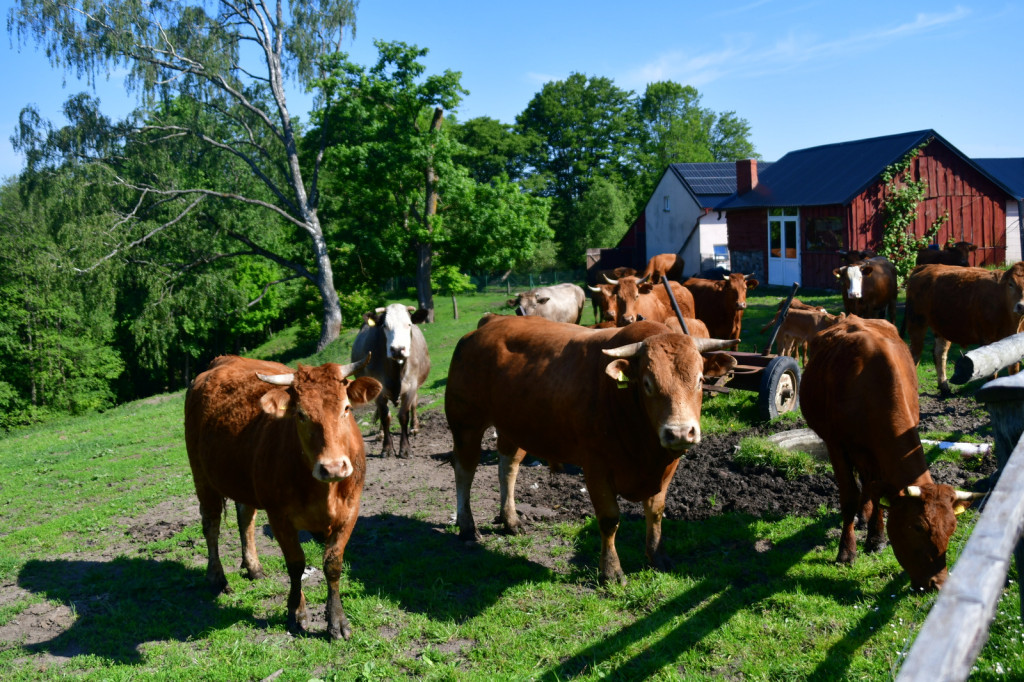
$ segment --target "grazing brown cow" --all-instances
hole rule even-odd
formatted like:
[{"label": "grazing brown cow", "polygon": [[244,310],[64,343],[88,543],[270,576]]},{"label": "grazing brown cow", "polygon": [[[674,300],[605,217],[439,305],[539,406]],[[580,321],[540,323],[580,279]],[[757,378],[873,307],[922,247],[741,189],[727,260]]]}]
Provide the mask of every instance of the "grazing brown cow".
[{"label": "grazing brown cow", "polygon": [[445,396],[445,411],[453,436],[459,538],[469,542],[480,538],[470,506],[470,490],[481,453],[481,437],[490,426],[496,427],[499,457],[500,519],[509,532],[518,532],[520,524],[515,508],[514,491],[519,464],[526,452],[546,460],[581,466],[602,534],[600,581],[626,582],[614,545],[619,519],[617,496],[643,502],[647,521],[646,556],[653,566],[664,570],[670,566],[662,547],[661,526],[666,491],[682,454],[700,440],[701,379],[705,361],[699,353],[732,346],[736,342],[694,338],[671,331],[664,325],[644,320],[616,329],[586,329],[528,317],[490,316],[459,341],[453,353]]},{"label": "grazing brown cow", "polygon": [[896,304],[898,292],[896,271],[891,262],[883,256],[876,256],[850,265],[838,268],[832,271],[839,282],[843,298],[845,312],[849,315],[856,315],[867,318],[881,317],[895,323],[896,317]]},{"label": "grazing brown cow", "polygon": [[816,336],[810,343],[811,357],[800,383],[800,403],[807,423],[825,443],[839,490],[843,528],[836,562],[852,563],[856,557],[855,518],[859,510],[869,525],[865,547],[868,552],[880,550],[885,544],[882,506],[888,507],[888,536],[896,558],[908,574],[914,589],[938,589],[947,578],[946,553],[949,539],[956,527],[956,516],[981,494],[964,493],[932,480],[917,429],[919,418],[917,378],[913,359],[894,326],[890,322],[850,316]]},{"label": "grazing brown cow", "polygon": [[327,364],[293,370],[279,363],[229,356],[216,357],[208,370],[198,375],[187,392],[185,403],[185,439],[208,550],[207,580],[216,591],[230,592],[219,555],[219,532],[225,497],[235,501],[242,551],[242,566],[251,580],[264,577],[255,547],[254,520],[256,509],[265,509],[275,538],[281,546],[290,580],[287,622],[289,629],[307,630],[309,619],[301,584],[306,562],[298,533],[301,529],[324,534],[323,568],[328,590],[326,613],[328,634],[332,639],[349,638],[352,631],[343,611],[339,591],[344,549],[357,519],[365,472],[365,446],[351,407],[372,401],[382,388],[375,379],[364,377],[350,381],[346,378],[358,365]]},{"label": "grazing brown cow", "polygon": [[416,409],[419,388],[426,380],[432,367],[426,341],[418,325],[427,319],[428,311],[397,303],[364,314],[364,323],[353,342],[351,357],[353,362],[365,357],[370,358],[366,365],[356,372],[356,376],[370,376],[379,381],[383,387],[376,401],[376,415],[382,430],[382,445],[381,456],[396,455],[391,429],[390,402],[398,406],[398,418],[400,429],[398,456],[404,458],[411,457],[410,434],[418,433],[419,427]]},{"label": "grazing brown cow", "polygon": [[940,249],[923,248],[918,251],[916,265],[936,264],[951,265],[965,267],[970,267],[969,257],[971,253],[977,250],[977,246],[969,242],[959,241]]},{"label": "grazing brown cow", "polygon": [[912,272],[906,283],[906,309],[904,321],[909,337],[910,349],[915,363],[920,361],[927,330],[932,329],[935,339],[933,356],[941,394],[945,396],[950,394],[946,371],[946,358],[951,342],[963,346],[989,344],[1016,333],[1024,313],[1024,262],[1018,262],[1002,272],[978,268],[943,265],[919,265]]},{"label": "grazing brown cow", "polygon": [[[620,327],[642,319],[661,322],[676,316],[663,284],[658,286],[637,277],[624,277],[617,280],[608,279],[608,283],[613,285],[612,296],[608,304],[608,309]],[[694,313],[695,308],[692,294],[679,283],[670,281],[673,295],[684,317],[697,317]]]},{"label": "grazing brown cow", "polygon": [[731,273],[728,279],[716,281],[689,277],[682,285],[693,295],[696,317],[704,321],[712,337],[738,339],[741,334],[743,314],[747,306],[746,299],[748,290],[756,288],[759,283],[752,275],[745,275],[738,273]]},{"label": "grazing brown cow", "polygon": [[780,328],[778,335],[778,342],[779,354],[789,355],[800,361],[802,353],[802,361],[806,365],[809,359],[808,345],[811,339],[825,329],[846,318],[845,313],[834,315],[818,310],[791,310]]},{"label": "grazing brown cow", "polygon": [[[789,310],[809,310],[823,312],[827,312],[824,307],[807,304],[796,298],[792,298],[790,305]],[[760,332],[765,333],[775,325],[777,321],[782,309],[785,304],[785,298],[778,303],[776,312],[771,321],[761,327]]]},{"label": "grazing brown cow", "polygon": [[654,256],[650,258],[641,277],[644,279],[650,278],[653,283],[660,284],[663,278],[676,281],[681,280],[685,262],[683,258],[677,254],[669,253],[662,253]]}]

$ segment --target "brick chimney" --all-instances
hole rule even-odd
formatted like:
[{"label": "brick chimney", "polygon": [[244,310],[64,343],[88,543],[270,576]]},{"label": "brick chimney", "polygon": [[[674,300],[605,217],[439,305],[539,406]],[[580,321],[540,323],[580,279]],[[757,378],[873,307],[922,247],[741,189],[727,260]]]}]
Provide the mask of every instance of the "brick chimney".
[{"label": "brick chimney", "polygon": [[750,191],[756,187],[758,183],[757,168],[757,159],[744,159],[736,161],[736,168],[737,194],[741,195]]}]

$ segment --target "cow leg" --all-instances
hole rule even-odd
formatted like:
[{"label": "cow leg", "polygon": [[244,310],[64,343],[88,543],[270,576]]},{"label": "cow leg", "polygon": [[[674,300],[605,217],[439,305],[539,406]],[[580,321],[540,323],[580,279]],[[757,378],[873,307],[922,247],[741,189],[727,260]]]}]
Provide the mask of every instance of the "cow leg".
[{"label": "cow leg", "polygon": [[510,443],[499,434],[497,445],[499,456],[499,474],[500,508],[498,521],[504,525],[506,530],[510,534],[515,535],[521,533],[521,526],[515,507],[515,487],[520,464],[526,454],[525,450],[521,449]]},{"label": "cow leg", "polygon": [[863,515],[867,523],[867,536],[865,542],[865,552],[870,553],[880,552],[887,545],[884,530],[884,518],[882,506],[871,499],[869,486],[864,486],[862,495],[865,499],[863,505]]},{"label": "cow leg", "polygon": [[297,531],[288,519],[268,512],[269,521],[274,535],[281,547],[290,581],[290,587],[287,605],[287,627],[289,631],[305,632],[309,624],[309,618],[306,606],[306,602],[302,589],[302,576],[306,567],[305,556],[300,543]]},{"label": "cow leg", "polygon": [[255,541],[255,525],[254,521],[257,510],[255,507],[236,502],[235,504],[242,549],[242,561],[241,568],[246,571],[246,577],[251,580],[262,579],[264,575],[257,553]]},{"label": "cow leg", "polygon": [[201,484],[197,480],[196,485],[197,496],[199,499],[202,528],[208,551],[208,559],[206,579],[214,593],[230,593],[231,589],[228,585],[219,554],[219,534],[222,514],[224,509],[224,497],[212,488]]},{"label": "cow leg", "polygon": [[420,424],[418,416],[417,405],[416,401],[413,400],[410,409],[411,423],[410,434],[414,435],[418,433],[420,429]]},{"label": "cow leg", "polygon": [[391,426],[391,417],[387,398],[382,391],[377,400],[377,418],[381,426],[382,434],[382,446],[381,457],[395,456],[395,451],[394,444],[390,430]]},{"label": "cow leg", "polygon": [[832,465],[839,493],[842,522],[841,536],[836,563],[852,563],[856,556],[855,522],[858,511],[863,509],[861,505],[861,489],[853,470],[849,463],[850,459],[840,447],[836,447],[831,443],[826,443]]},{"label": "cow leg", "polygon": [[480,459],[483,430],[459,428],[453,425],[453,454],[452,461],[455,477],[457,502],[456,521],[459,528],[459,538],[466,542],[475,542],[480,540],[481,536],[476,526],[470,503],[470,493],[476,469]]},{"label": "cow leg", "polygon": [[398,413],[398,419],[400,426],[400,436],[398,456],[401,458],[408,458],[411,456],[410,435],[410,419],[411,413],[414,409],[416,397],[414,393],[407,392],[401,396]]},{"label": "cow leg", "polygon": [[620,514],[615,491],[605,478],[592,473],[592,469],[586,469],[583,474],[598,521],[602,543],[599,570],[599,581],[602,585],[613,581],[624,586],[626,582],[625,575],[621,568],[615,545],[615,538],[619,526]]},{"label": "cow leg", "polygon": [[354,527],[358,512],[358,499],[350,508],[348,519],[330,534],[326,540],[324,552],[324,572],[328,589],[326,608],[327,631],[329,636],[332,640],[343,639],[347,640],[351,637],[352,631],[343,609],[340,596],[340,582],[343,566],[343,553]]},{"label": "cow leg", "polygon": [[941,396],[947,397],[952,394],[947,380],[946,363],[950,342],[936,334],[933,349],[933,357],[938,380],[938,385]]},{"label": "cow leg", "polygon": [[665,553],[663,548],[662,533],[662,523],[668,486],[672,479],[678,464],[678,460],[666,470],[659,493],[643,501],[646,521],[646,538],[645,555],[651,566],[660,571],[670,571],[673,567],[673,563]]}]

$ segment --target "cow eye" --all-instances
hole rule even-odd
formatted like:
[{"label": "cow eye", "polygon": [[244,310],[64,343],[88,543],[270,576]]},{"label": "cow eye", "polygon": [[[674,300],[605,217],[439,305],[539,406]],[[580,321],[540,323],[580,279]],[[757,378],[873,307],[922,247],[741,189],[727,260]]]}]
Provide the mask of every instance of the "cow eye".
[{"label": "cow eye", "polygon": [[653,381],[650,376],[644,376],[643,381],[643,389],[645,393],[649,396],[653,395],[654,391],[654,385]]}]

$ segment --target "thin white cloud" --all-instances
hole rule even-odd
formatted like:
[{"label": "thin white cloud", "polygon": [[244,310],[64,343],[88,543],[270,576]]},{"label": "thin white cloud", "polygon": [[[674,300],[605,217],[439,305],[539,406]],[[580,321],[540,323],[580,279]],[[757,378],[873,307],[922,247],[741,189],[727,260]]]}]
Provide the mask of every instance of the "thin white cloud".
[{"label": "thin white cloud", "polygon": [[627,73],[619,80],[623,86],[641,90],[647,83],[665,80],[700,86],[740,72],[747,76],[783,72],[808,63],[838,57],[846,58],[855,53],[880,48],[911,36],[920,35],[959,22],[971,14],[971,10],[957,5],[953,10],[945,13],[918,13],[912,21],[851,35],[845,38],[829,41],[821,41],[812,36],[791,32],[771,45],[757,50],[754,34],[726,36],[727,46],[723,49],[701,54],[688,54],[681,50],[666,52],[654,60]]}]

